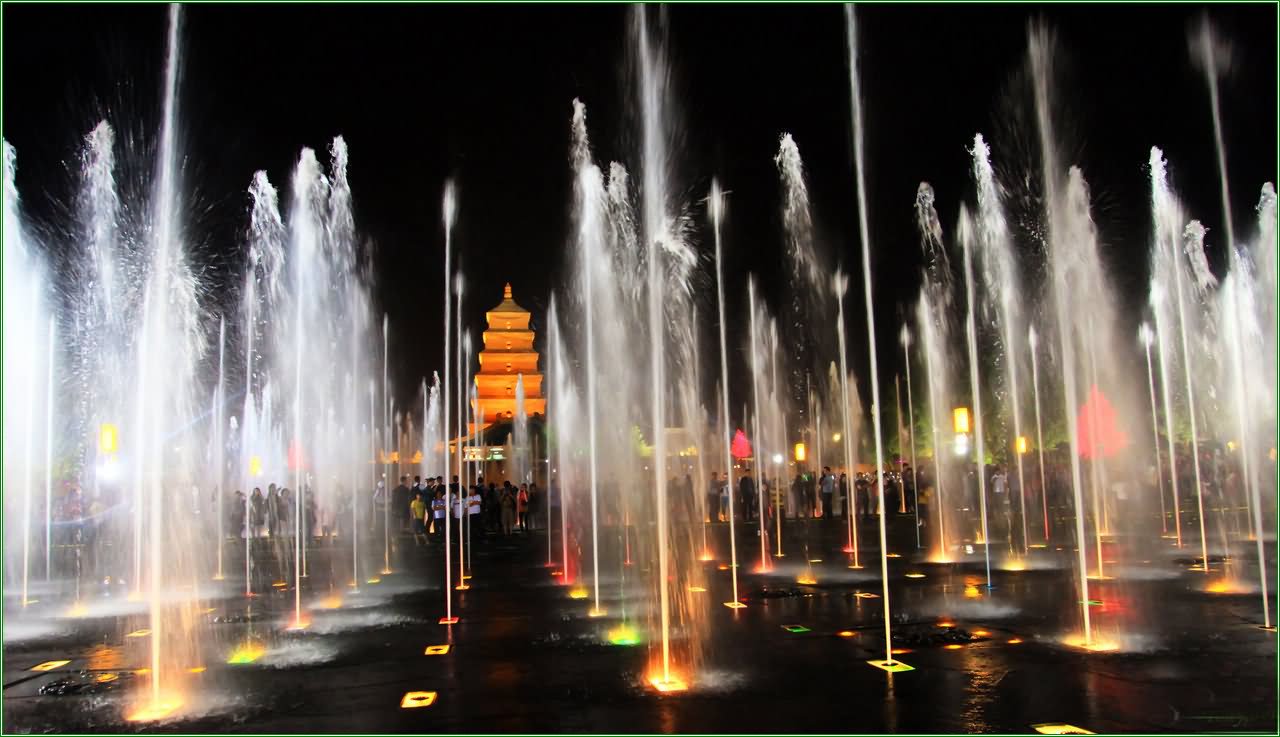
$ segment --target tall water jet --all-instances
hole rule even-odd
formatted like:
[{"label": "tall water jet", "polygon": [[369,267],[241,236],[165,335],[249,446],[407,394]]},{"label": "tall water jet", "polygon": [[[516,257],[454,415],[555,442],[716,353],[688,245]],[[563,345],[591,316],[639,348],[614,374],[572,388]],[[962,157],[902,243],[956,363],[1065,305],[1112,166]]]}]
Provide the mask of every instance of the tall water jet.
[{"label": "tall water jet", "polygon": [[759,385],[760,379],[759,355],[761,351],[759,345],[760,339],[757,331],[756,320],[757,310],[755,294],[755,280],[753,276],[748,281],[749,301],[749,322],[752,386],[754,430],[754,455],[755,489],[758,502],[758,534],[760,538],[760,555],[759,572],[767,572],[772,570],[768,555],[767,528],[764,522],[764,508],[761,478],[761,466],[767,455],[761,434]]},{"label": "tall water jet", "polygon": [[904,363],[906,375],[908,418],[908,427],[912,473],[913,505],[916,542],[917,549],[921,548],[921,526],[919,516],[919,496],[916,445],[916,438],[912,390],[910,348],[912,341],[912,336],[908,326],[904,324],[900,333],[900,343],[903,347]]},{"label": "tall water jet", "polygon": [[[177,88],[181,8],[170,6],[161,124],[147,243],[150,259],[145,285],[138,358],[138,386],[148,388],[138,392],[138,502],[145,504],[147,535],[146,551],[151,665],[148,690],[142,708],[130,718],[147,721],[175,710],[181,704],[180,686],[173,683],[178,656],[189,656],[194,643],[193,619],[188,612],[167,613],[162,593],[176,582],[165,575],[191,572],[191,551],[170,545],[168,538],[183,539],[183,524],[164,524],[168,482],[190,476],[190,446],[184,442],[176,456],[168,451],[169,421],[176,416],[180,422],[194,414],[191,396],[195,381],[195,364],[205,345],[197,323],[196,284],[186,260],[180,216],[177,128]],[[186,611],[189,602],[173,608]]]},{"label": "tall water jet", "polygon": [[[454,277],[453,284],[455,296],[455,333],[454,358],[457,370],[456,395],[453,399],[456,403],[455,424],[453,431],[455,439],[455,464],[453,482],[446,493],[446,543],[443,555],[447,561],[452,553],[448,541],[451,522],[457,509],[459,557],[461,563],[463,534],[461,513],[464,500],[463,476],[464,414],[464,389],[468,369],[464,367],[464,338],[461,319],[464,290],[464,280],[460,268]],[[517,413],[523,415],[523,377],[517,376]],[[466,590],[465,572],[459,566],[457,590]],[[523,464],[523,450],[517,453],[517,468]],[[517,433],[521,424],[517,416]],[[527,424],[524,433],[527,437]]]},{"label": "tall water jet", "polygon": [[[463,473],[465,457],[464,447],[471,434],[467,416],[469,393],[467,387],[471,386],[470,373],[472,346],[470,332],[462,333],[462,349],[460,361],[461,368],[459,386],[459,424],[457,453],[459,476],[457,507],[458,513],[458,565],[459,577],[458,590],[466,590],[470,588],[466,582],[469,577],[464,555],[469,538],[469,501],[468,480]],[[527,438],[527,420],[524,416],[524,392],[522,375],[517,378],[517,426],[523,418],[525,425],[524,432]],[[458,326],[461,330],[461,310],[462,278],[460,273],[456,282],[459,295]]]},{"label": "tall water jet", "polygon": [[933,187],[922,181],[917,190],[915,205],[917,226],[920,233],[922,250],[927,263],[922,275],[923,284],[916,308],[916,320],[921,337],[922,352],[924,356],[931,432],[931,443],[934,465],[933,483],[937,499],[933,507],[938,529],[938,547],[931,559],[937,562],[949,562],[951,558],[947,535],[947,509],[944,479],[947,474],[943,462],[945,455],[942,451],[944,418],[950,393],[949,368],[951,363],[947,349],[949,334],[948,316],[951,312],[951,269],[943,240],[943,231],[934,205],[935,197]]},{"label": "tall water jet", "polygon": [[[15,184],[16,152],[6,140],[3,144],[4,162],[4,315],[4,397],[22,400],[4,402],[6,518],[21,520],[19,533],[22,541],[21,572],[21,602],[24,607],[30,604],[31,544],[34,485],[36,417],[35,398],[40,395],[40,334],[47,322],[47,298],[42,288],[47,282],[42,261],[19,215],[19,195]],[[8,503],[21,488],[21,510],[10,509]],[[21,451],[17,446],[18,438],[22,438]]]},{"label": "tall water jet", "polygon": [[1035,421],[1036,425],[1038,461],[1039,468],[1044,534],[1044,539],[1047,543],[1051,537],[1044,454],[1044,447],[1041,414],[1041,405],[1039,388],[1038,353],[1038,337],[1033,325],[1028,330],[1028,346],[1031,358]]},{"label": "tall water jet", "polygon": [[[383,441],[381,445],[385,457],[389,458],[390,435],[388,431],[391,421],[392,401],[389,395],[389,314],[384,312],[382,323],[382,343],[383,375],[382,382],[383,412],[382,425]],[[390,530],[390,497],[391,493],[390,480],[386,475],[387,460],[384,460],[383,485],[383,515],[382,526],[384,533],[384,564],[381,575],[389,575],[392,571],[390,563],[391,555]],[[450,299],[448,286],[447,263],[448,252],[446,248],[446,287],[445,291],[446,309],[445,315],[446,329],[446,348],[448,343],[448,303]],[[448,354],[446,350],[445,357],[446,380],[448,376]],[[447,455],[448,446],[446,442],[444,468],[448,468]],[[444,425],[447,429],[447,409]],[[449,556],[445,555],[446,563]]]},{"label": "tall water jet", "polygon": [[774,157],[782,188],[782,213],[786,254],[790,267],[787,283],[790,298],[787,307],[780,311],[780,318],[785,319],[789,346],[785,356],[789,365],[789,391],[785,399],[779,394],[779,407],[794,407],[804,421],[808,410],[804,396],[799,393],[814,365],[811,355],[822,337],[818,331],[819,321],[813,317],[822,314],[829,282],[819,258],[815,240],[813,220],[804,168],[797,143],[789,132],[780,136],[778,151]]},{"label": "tall water jet", "polygon": [[862,107],[858,66],[857,21],[853,5],[847,5],[845,9],[849,58],[855,163],[858,205],[858,220],[862,257],[862,263],[872,395],[872,418],[880,512],[879,523],[881,560],[883,612],[885,632],[885,659],[879,664],[888,667],[895,665],[892,652],[889,583],[887,568],[887,542],[884,497],[884,469],[880,417],[882,406],[880,398],[869,240],[864,172]]},{"label": "tall water jet", "polygon": [[970,385],[974,422],[974,446],[980,515],[980,521],[988,590],[992,587],[990,556],[991,541],[988,532],[986,496],[985,449],[983,413],[981,403],[981,390],[976,331],[976,311],[972,258],[972,223],[965,208],[961,204],[960,221],[957,235],[962,247],[967,304],[966,321],[966,335],[968,348]]},{"label": "tall water jet", "polygon": [[731,453],[732,427],[729,417],[728,384],[728,360],[726,342],[726,327],[721,230],[725,207],[724,194],[717,181],[713,178],[708,199],[708,207],[712,222],[715,254],[720,362],[721,368],[720,390],[722,429],[724,443],[725,483],[730,486],[727,511],[729,524],[731,585],[732,599],[725,604],[731,608],[739,608],[743,606],[738,599],[738,589],[735,518],[731,478],[733,466]]},{"label": "tall water jet", "polygon": [[225,492],[224,472],[225,468],[223,429],[224,422],[223,415],[225,400],[224,375],[224,358],[226,338],[225,317],[219,317],[219,338],[217,383],[215,389],[214,410],[212,414],[214,419],[214,441],[212,451],[212,460],[216,465],[214,473],[216,496],[217,532],[217,564],[215,580],[224,580],[223,562],[225,545],[223,499]]},{"label": "tall water jet", "polygon": [[[1261,278],[1254,282],[1255,288],[1263,293],[1254,297],[1263,312],[1259,321],[1262,325],[1252,325],[1252,338],[1257,339],[1266,336],[1273,342],[1270,354],[1274,356],[1276,294],[1274,277],[1275,269],[1277,201],[1274,185],[1265,183],[1257,206],[1258,232],[1255,242],[1255,260]],[[1254,514],[1254,534],[1259,570],[1260,591],[1264,616],[1264,628],[1272,629],[1265,549],[1263,539],[1263,517],[1262,500],[1257,479],[1249,478],[1249,492]],[[1258,376],[1262,371],[1252,362],[1251,384],[1267,387],[1273,403],[1276,397],[1274,363],[1270,373]],[[1247,281],[1243,272],[1235,274],[1235,288],[1243,290]],[[1246,330],[1240,325],[1234,337],[1237,344],[1243,343]],[[1236,358],[1237,375],[1241,374],[1244,360]],[[1265,425],[1267,416],[1251,418]],[[1275,414],[1271,414],[1271,424],[1274,429]],[[1263,324],[1269,328],[1268,332],[1262,332]],[[1253,470],[1246,466],[1246,475]],[[1252,314],[1251,310],[1244,310],[1244,314]],[[1256,427],[1247,429],[1257,432]],[[1246,409],[1240,408],[1242,416]]]},{"label": "tall water jet", "polygon": [[328,287],[323,282],[322,206],[327,196],[327,184],[313,150],[304,148],[299,158],[292,181],[293,199],[289,216],[289,260],[292,273],[293,327],[290,338],[293,367],[293,398],[290,458],[294,479],[292,510],[294,526],[294,616],[290,628],[300,629],[306,626],[302,608],[301,591],[305,565],[304,549],[307,488],[304,484],[304,467],[315,441],[305,433],[319,422],[314,392],[320,382],[309,374],[304,382],[303,358],[316,338],[312,328],[318,328],[323,320],[322,290]]},{"label": "tall water jet", "polygon": [[[443,347],[444,379],[441,396],[443,409],[442,431],[447,434],[449,426],[451,377],[450,366],[451,335],[452,275],[451,267],[452,231],[456,215],[456,197],[452,179],[445,182],[442,205],[445,236],[444,253],[445,260],[444,269],[444,332]],[[445,617],[440,620],[440,624],[452,625],[457,621],[452,614],[452,575],[449,551],[451,547],[450,515],[448,511],[448,492],[446,491],[445,537],[445,553],[444,557],[445,579],[444,591],[445,599]],[[442,445],[443,468],[447,471],[449,467],[449,443],[446,436]]]},{"label": "tall water jet", "polygon": [[[1203,486],[1200,463],[1199,434],[1192,360],[1185,291],[1183,257],[1180,253],[1183,238],[1187,238],[1186,251],[1198,250],[1202,256],[1203,229],[1199,230],[1200,247],[1194,243],[1197,223],[1184,223],[1182,210],[1168,187],[1166,175],[1166,164],[1159,148],[1152,147],[1150,159],[1153,219],[1155,228],[1153,248],[1153,272],[1160,286],[1153,294],[1167,290],[1169,280],[1173,282],[1172,298],[1176,315],[1191,436],[1191,452],[1196,491],[1203,563],[1203,571],[1207,574],[1209,569],[1203,507]],[[1158,333],[1162,333],[1163,311],[1161,305],[1156,308]],[[1166,355],[1162,352],[1162,378]]]},{"label": "tall water jet", "polygon": [[[1247,270],[1242,254],[1236,245],[1230,201],[1228,171],[1223,137],[1218,85],[1219,76],[1230,63],[1230,48],[1219,39],[1205,15],[1191,39],[1193,59],[1203,67],[1209,92],[1219,175],[1220,189],[1229,260],[1229,275],[1222,291],[1233,319],[1222,321],[1228,336],[1229,359],[1233,369],[1231,378],[1235,403],[1240,464],[1246,493],[1246,506],[1252,506],[1258,550],[1265,627],[1270,627],[1270,604],[1267,592],[1266,564],[1261,537],[1261,507],[1252,501],[1260,498],[1252,457],[1256,451],[1250,414],[1250,407],[1245,395],[1247,383],[1243,340],[1244,326],[1252,321],[1252,312],[1244,303],[1249,300]],[[1266,249],[1274,250],[1274,214],[1269,221],[1260,223],[1263,238],[1270,231],[1273,237],[1266,241],[1260,241]],[[1266,215],[1268,197],[1265,188],[1259,208],[1259,215]],[[1274,210],[1274,192],[1270,204]]]},{"label": "tall water jet", "polygon": [[1177,469],[1177,458],[1174,445],[1173,412],[1172,391],[1169,373],[1170,353],[1167,321],[1169,318],[1167,314],[1166,290],[1160,276],[1153,274],[1149,293],[1149,302],[1155,323],[1154,340],[1158,349],[1161,397],[1164,413],[1167,454],[1170,460],[1170,482],[1175,530],[1175,541],[1178,548],[1183,548],[1181,522],[1181,505],[1179,497],[1179,485]]},{"label": "tall water jet", "polygon": [[1081,172],[1075,166],[1069,169],[1065,188],[1062,184],[1055,139],[1050,115],[1049,76],[1051,49],[1048,34],[1042,31],[1030,33],[1029,55],[1034,91],[1036,122],[1040,146],[1045,215],[1048,233],[1049,279],[1059,338],[1064,394],[1064,411],[1067,422],[1072,488],[1075,510],[1077,559],[1084,646],[1093,647],[1093,628],[1090,618],[1084,525],[1085,509],[1083,502],[1077,415],[1077,388],[1076,368],[1078,317],[1075,300],[1081,297],[1072,290],[1089,291],[1083,281],[1088,275],[1082,273],[1079,250],[1095,245],[1096,237],[1088,210],[1088,196]]},{"label": "tall water jet", "polygon": [[672,675],[670,638],[671,602],[669,576],[670,559],[668,522],[666,410],[665,404],[667,347],[665,310],[667,297],[666,282],[668,278],[662,259],[667,254],[679,258],[687,256],[675,220],[669,212],[669,189],[670,145],[666,104],[668,76],[664,47],[651,39],[646,7],[640,6],[633,12],[633,26],[638,54],[639,107],[641,119],[642,188],[640,230],[646,258],[647,323],[650,357],[650,424],[653,435],[653,482],[656,523],[661,650],[661,677],[652,679],[658,688],[681,688],[687,685]]},{"label": "tall water jet", "polygon": [[841,407],[845,469],[849,475],[848,530],[848,547],[853,556],[853,561],[850,568],[861,569],[857,522],[857,511],[853,502],[856,478],[853,452],[855,442],[850,415],[851,401],[849,390],[849,374],[847,366],[843,301],[848,288],[848,277],[838,269],[832,280],[832,287],[837,303],[837,331],[840,371],[839,381],[841,398]]},{"label": "tall water jet", "polygon": [[1154,377],[1151,354],[1151,349],[1154,338],[1154,334],[1145,322],[1139,328],[1139,339],[1144,348],[1149,388],[1152,423],[1152,435],[1157,489],[1160,499],[1160,506],[1162,529],[1162,533],[1168,533],[1167,520],[1167,513],[1165,508],[1164,497],[1163,470],[1159,445],[1159,427]]},{"label": "tall water jet", "polygon": [[599,547],[599,497],[598,444],[596,398],[596,333],[594,316],[600,285],[599,271],[607,266],[604,258],[607,210],[606,195],[602,173],[592,160],[587,133],[585,104],[575,98],[572,129],[573,140],[572,161],[575,174],[574,187],[578,229],[577,243],[582,279],[586,365],[585,387],[587,418],[588,486],[592,536],[592,562],[593,612],[603,613],[600,596]]},{"label": "tall water jet", "polygon": [[1019,288],[1010,235],[990,159],[990,150],[980,133],[976,134],[972,151],[974,177],[977,185],[979,241],[983,249],[983,273],[987,291],[997,293],[1000,307],[998,323],[1001,328],[1010,412],[1013,420],[1013,437],[1006,444],[1006,448],[1013,448],[1017,467],[1023,554],[1029,547],[1026,513],[1024,475],[1022,452],[1017,449],[1017,439],[1022,437],[1020,398],[1018,378],[1018,356],[1016,315],[1021,311],[1017,299]]}]

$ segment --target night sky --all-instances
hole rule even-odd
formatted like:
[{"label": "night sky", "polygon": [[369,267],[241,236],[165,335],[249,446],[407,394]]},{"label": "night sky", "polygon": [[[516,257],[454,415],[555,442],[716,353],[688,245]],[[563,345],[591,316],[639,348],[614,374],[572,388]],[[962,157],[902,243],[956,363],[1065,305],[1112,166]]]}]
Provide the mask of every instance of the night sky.
[{"label": "night sky", "polygon": [[[347,137],[358,230],[374,241],[375,303],[391,317],[394,373],[404,405],[423,376],[439,366],[443,269],[440,203],[444,178],[454,176],[461,196],[457,237],[467,284],[466,321],[475,331],[509,279],[519,301],[540,317],[552,289],[563,288],[571,196],[568,150],[572,99],[583,98],[598,159],[637,164],[633,145],[638,136],[626,66],[626,6],[214,6],[186,7],[180,109],[191,225],[216,286],[230,296],[242,265],[252,172],[263,168],[283,190],[301,146],[325,150],[334,134]],[[896,339],[902,308],[917,297],[920,261],[912,205],[921,179],[935,185],[944,228],[953,229],[960,200],[974,200],[966,148],[981,130],[1011,170],[1018,139],[1007,133],[1013,108],[1029,100],[1024,74],[1028,23],[1042,19],[1058,36],[1055,68],[1065,115],[1059,122],[1069,160],[1082,166],[1094,197],[1094,212],[1122,304],[1143,303],[1150,224],[1146,165],[1150,145],[1164,148],[1175,188],[1209,229],[1213,264],[1222,262],[1221,211],[1207,88],[1188,54],[1187,33],[1205,9],[1193,6],[889,6],[860,8],[870,228],[883,376],[900,369]],[[669,7],[668,16],[682,146],[679,184],[690,202],[703,199],[713,175],[731,192],[726,232],[731,308],[745,320],[745,272],[765,273],[765,295],[779,300],[782,239],[780,188],[772,159],[782,132],[794,134],[806,163],[822,251],[851,270],[851,367],[865,377],[866,367],[844,22],[841,6],[711,6]],[[73,200],[75,158],[80,139],[104,116],[139,142],[155,141],[167,14],[164,7],[54,5],[4,5],[4,137],[19,150],[18,185],[32,217],[54,228]],[[1276,6],[1210,7],[1214,27],[1233,45],[1233,65],[1220,91],[1238,235],[1248,237],[1260,185],[1276,179]],[[714,311],[714,286],[702,296],[705,315]],[[702,228],[700,248],[711,252],[709,228]],[[714,323],[704,324],[708,351]]]}]

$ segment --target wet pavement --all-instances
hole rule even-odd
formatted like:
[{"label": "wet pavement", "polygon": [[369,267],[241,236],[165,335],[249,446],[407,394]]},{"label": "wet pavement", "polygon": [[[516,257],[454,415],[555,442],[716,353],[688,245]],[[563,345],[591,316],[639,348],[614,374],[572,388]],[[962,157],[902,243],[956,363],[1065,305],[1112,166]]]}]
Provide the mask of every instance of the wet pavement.
[{"label": "wet pavement", "polygon": [[[730,583],[725,559],[705,562],[708,584],[706,658],[683,693],[658,694],[643,677],[658,658],[657,641],[614,646],[609,637],[643,602],[622,599],[617,576],[601,575],[606,617],[588,618],[591,600],[572,599],[548,566],[544,534],[476,542],[471,589],[455,594],[453,627],[436,623],[444,613],[439,547],[419,548],[402,539],[390,575],[371,574],[355,594],[349,590],[350,548],[312,547],[302,596],[312,622],[304,631],[287,632],[295,591],[287,581],[246,600],[243,579],[228,578],[195,613],[208,622],[190,660],[183,705],[172,719],[140,724],[123,721],[129,700],[145,683],[149,661],[145,611],[121,601],[118,613],[95,607],[85,618],[6,617],[4,720],[5,732],[124,731],[331,732],[1028,732],[1034,724],[1061,722],[1096,732],[1276,731],[1276,634],[1262,630],[1259,595],[1205,593],[1206,575],[1192,570],[1166,541],[1115,561],[1111,579],[1089,582],[1097,640],[1117,645],[1116,652],[1087,652],[1062,643],[1080,628],[1079,590],[1068,566],[1074,555],[1069,544],[1034,549],[1021,571],[1001,570],[1005,555],[993,553],[993,588],[987,589],[982,549],[958,563],[929,563],[915,548],[910,516],[893,516],[890,527],[889,589],[896,658],[915,669],[889,674],[866,663],[886,656],[877,526],[862,526],[861,570],[849,570],[842,524],[788,522],[772,576],[750,573],[760,562],[755,528],[739,529],[741,610],[726,609]],[[435,702],[423,708],[401,708],[402,696],[411,691],[436,692]],[[265,648],[253,663],[227,663],[249,641]],[[726,525],[716,524],[707,533],[716,551],[728,550]],[[45,673],[28,670],[41,662],[70,660]],[[633,623],[641,641],[649,630],[643,614]],[[448,644],[448,653],[427,656],[426,646]],[[1242,562],[1241,582],[1257,573]]]}]

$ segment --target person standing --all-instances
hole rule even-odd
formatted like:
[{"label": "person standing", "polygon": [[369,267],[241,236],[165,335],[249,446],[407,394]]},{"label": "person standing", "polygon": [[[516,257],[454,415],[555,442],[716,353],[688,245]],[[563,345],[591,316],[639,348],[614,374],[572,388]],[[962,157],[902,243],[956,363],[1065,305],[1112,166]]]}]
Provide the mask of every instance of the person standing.
[{"label": "person standing", "polygon": [[739,503],[742,507],[744,511],[744,520],[751,521],[755,518],[754,497],[755,487],[754,480],[750,472],[746,471],[740,479],[738,491]]},{"label": "person standing", "polygon": [[387,491],[385,487],[385,479],[379,479],[373,491],[372,502],[372,508],[373,516],[371,525],[373,532],[377,535],[381,535],[383,531],[382,528],[386,518],[387,508]]},{"label": "person standing", "polygon": [[529,495],[527,485],[522,483],[516,497],[517,525],[522,532],[528,532],[528,523]]},{"label": "person standing", "polygon": [[832,500],[835,489],[835,479],[831,472],[830,466],[824,467],[820,485],[820,489],[822,500],[822,516],[827,520],[831,520],[833,513],[833,507]]},{"label": "person standing", "polygon": [[501,518],[501,528],[503,536],[511,536],[516,517],[516,500],[509,482],[505,482],[500,494]]},{"label": "person standing", "polygon": [[437,541],[443,541],[444,535],[445,519],[445,515],[447,507],[446,494],[446,488],[441,484],[437,484],[435,497],[432,502],[433,528],[432,532]]},{"label": "person standing", "polygon": [[705,495],[705,510],[704,521],[709,523],[713,521],[713,514],[715,519],[721,519],[718,500],[719,494],[719,484],[717,472],[711,471],[708,489]]},{"label": "person standing", "polygon": [[401,475],[399,484],[393,491],[391,500],[392,506],[391,511],[391,517],[396,529],[402,532],[408,529],[410,490],[408,484],[409,475]]},{"label": "person standing", "polygon": [[528,529],[535,530],[538,526],[538,520],[542,515],[543,496],[534,481],[528,482],[528,504],[525,522]]},{"label": "person standing", "polygon": [[267,532],[269,537],[274,538],[278,536],[280,523],[279,518],[279,492],[275,483],[270,483],[267,492],[265,500],[266,508],[266,516]]},{"label": "person standing", "polygon": [[467,533],[469,536],[474,534],[483,535],[483,526],[481,522],[482,501],[481,492],[482,486],[478,483],[472,488],[467,500],[468,513],[467,524]]},{"label": "person standing", "polygon": [[260,487],[254,487],[251,493],[250,500],[250,523],[249,536],[253,538],[261,537],[265,534],[265,530],[267,522],[266,503]]},{"label": "person standing", "polygon": [[426,545],[426,532],[425,527],[427,507],[424,491],[419,491],[415,496],[410,506],[411,514],[411,522],[412,530],[416,545],[421,546]]}]

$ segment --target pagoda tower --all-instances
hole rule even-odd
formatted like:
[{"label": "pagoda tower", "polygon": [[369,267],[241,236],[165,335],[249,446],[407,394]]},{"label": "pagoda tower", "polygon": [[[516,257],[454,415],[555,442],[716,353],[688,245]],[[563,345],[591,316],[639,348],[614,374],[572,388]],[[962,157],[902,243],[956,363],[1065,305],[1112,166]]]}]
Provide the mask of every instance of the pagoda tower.
[{"label": "pagoda tower", "polygon": [[523,377],[525,414],[530,417],[545,413],[546,401],[541,392],[542,375],[538,368],[538,354],[533,347],[535,333],[530,327],[531,313],[517,304],[513,298],[511,285],[507,283],[504,288],[503,301],[486,313],[487,327],[483,334],[484,347],[478,355],[480,369],[475,379],[479,405],[483,412],[482,426],[486,427],[494,423],[514,420],[516,412],[516,385],[518,377]]}]

